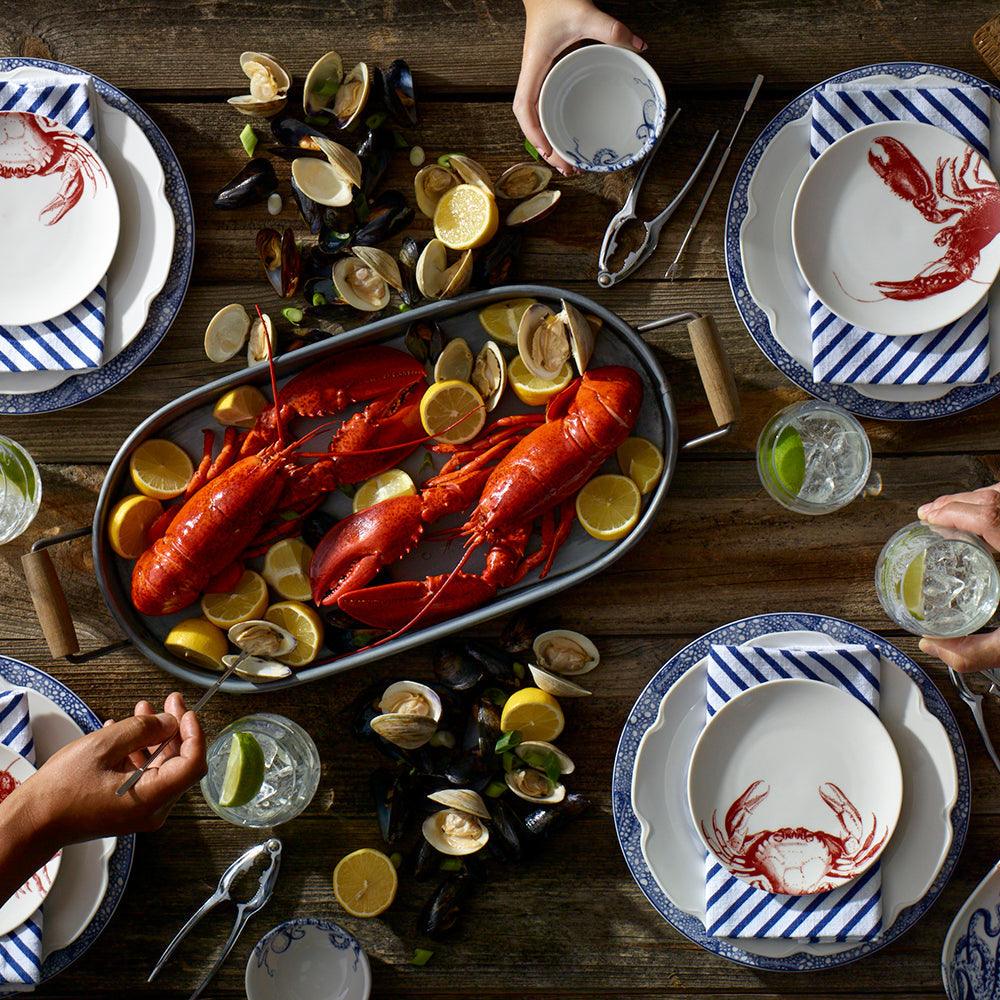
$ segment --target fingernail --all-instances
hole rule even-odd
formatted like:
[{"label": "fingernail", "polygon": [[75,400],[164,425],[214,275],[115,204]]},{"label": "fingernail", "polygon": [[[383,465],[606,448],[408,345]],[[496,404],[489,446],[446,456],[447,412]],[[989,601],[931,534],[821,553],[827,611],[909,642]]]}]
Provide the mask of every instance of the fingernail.
[{"label": "fingernail", "polygon": [[917,512],[919,518],[923,518],[931,509],[931,505],[932,504],[928,503],[918,507]]},{"label": "fingernail", "polygon": [[931,651],[930,644],[927,639],[920,639],[918,645],[921,651],[928,655]]},{"label": "fingernail", "polygon": [[648,47],[646,42],[636,35],[633,35],[632,42],[633,47],[639,51],[645,51]]}]

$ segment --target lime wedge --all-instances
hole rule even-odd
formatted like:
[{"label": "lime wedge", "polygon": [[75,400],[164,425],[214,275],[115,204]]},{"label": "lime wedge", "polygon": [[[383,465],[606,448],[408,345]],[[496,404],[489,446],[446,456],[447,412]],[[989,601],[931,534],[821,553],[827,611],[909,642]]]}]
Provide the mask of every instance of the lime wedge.
[{"label": "lime wedge", "polygon": [[786,426],[780,433],[773,446],[772,457],[774,472],[781,484],[790,494],[797,495],[801,489],[805,478],[805,457],[802,439],[799,433],[794,427]]},{"label": "lime wedge", "polygon": [[29,464],[21,459],[17,451],[6,449],[0,442],[0,478],[6,478],[9,487],[19,492],[25,499],[30,500],[34,495],[36,486],[33,472]]},{"label": "lime wedge", "polygon": [[924,597],[923,592],[925,569],[926,550],[922,550],[909,564],[905,571],[902,582],[902,596],[905,607],[916,620],[924,620]]},{"label": "lime wedge", "polygon": [[265,769],[263,752],[257,739],[251,733],[237,732],[233,734],[219,801],[219,806],[229,808],[245,805],[255,797],[263,784]]}]

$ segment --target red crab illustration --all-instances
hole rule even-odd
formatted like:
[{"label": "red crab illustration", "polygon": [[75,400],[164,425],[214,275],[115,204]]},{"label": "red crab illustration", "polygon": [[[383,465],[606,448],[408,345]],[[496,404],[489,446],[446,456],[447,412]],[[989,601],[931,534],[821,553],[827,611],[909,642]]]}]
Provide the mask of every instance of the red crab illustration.
[{"label": "red crab illustration", "polygon": [[729,807],[724,820],[725,833],[718,828],[716,813],[712,815],[712,831],[702,830],[712,852],[723,861],[731,873],[767,892],[797,895],[825,892],[842,884],[866,868],[877,855],[888,836],[888,829],[878,836],[878,824],[874,814],[867,829],[858,810],[838,786],[829,782],[819,785],[818,793],[836,816],[841,827],[842,835],[802,828],[785,828],[749,833],[750,815],[769,793],[770,789],[762,780],[756,780]]},{"label": "red crab illustration", "polygon": [[62,183],[56,196],[39,211],[39,220],[50,226],[56,224],[79,202],[88,186],[96,186],[98,182],[107,183],[105,172],[90,146],[79,136],[67,134],[58,123],[43,117],[21,112],[0,112],[0,178],[21,178],[62,174]]},{"label": "red crab illustration", "polygon": [[1000,232],[1000,187],[997,182],[980,176],[983,159],[967,147],[959,165],[959,157],[937,158],[934,182],[915,155],[901,142],[890,136],[878,136],[873,141],[881,150],[869,149],[868,161],[877,174],[897,196],[911,203],[928,222],[939,223],[955,220],[935,235],[934,244],[947,249],[942,256],[932,261],[912,278],[900,281],[877,281],[872,284],[885,298],[907,301],[923,299],[953,289],[971,278],[980,260],[980,254]]},{"label": "red crab illustration", "polygon": [[9,771],[4,770],[0,770],[0,804],[18,787],[18,782]]}]

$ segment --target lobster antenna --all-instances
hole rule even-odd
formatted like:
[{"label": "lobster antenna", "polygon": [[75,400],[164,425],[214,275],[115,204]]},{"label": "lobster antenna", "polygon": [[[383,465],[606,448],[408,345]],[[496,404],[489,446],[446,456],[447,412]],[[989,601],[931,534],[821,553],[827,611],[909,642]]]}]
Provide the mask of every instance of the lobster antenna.
[{"label": "lobster antenna", "polygon": [[259,318],[264,335],[266,344],[273,403],[275,411],[275,419],[278,436],[279,451],[285,448],[285,430],[280,405],[272,349],[270,330],[259,305],[255,303],[255,309]]}]

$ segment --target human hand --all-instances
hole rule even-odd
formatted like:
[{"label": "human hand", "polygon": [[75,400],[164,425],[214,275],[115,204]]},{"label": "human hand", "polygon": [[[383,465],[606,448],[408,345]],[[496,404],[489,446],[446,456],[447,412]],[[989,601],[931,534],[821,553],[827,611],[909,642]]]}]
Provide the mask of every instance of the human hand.
[{"label": "human hand", "polygon": [[513,106],[515,116],[525,136],[548,163],[565,175],[576,173],[576,169],[554,153],[540,125],[538,114],[538,99],[543,80],[554,61],[569,45],[588,39],[628,48],[640,52],[646,49],[646,43],[623,24],[595,7],[591,0],[524,0],[526,22],[521,66]]},{"label": "human hand", "polygon": [[[973,491],[943,496],[919,508],[917,512],[921,520],[933,525],[964,530],[982,537],[984,541],[995,549],[1000,549],[1000,483]],[[952,639],[922,638],[919,645],[922,651],[941,659],[951,668],[961,672],[975,671],[1000,666],[1000,630]]]}]

